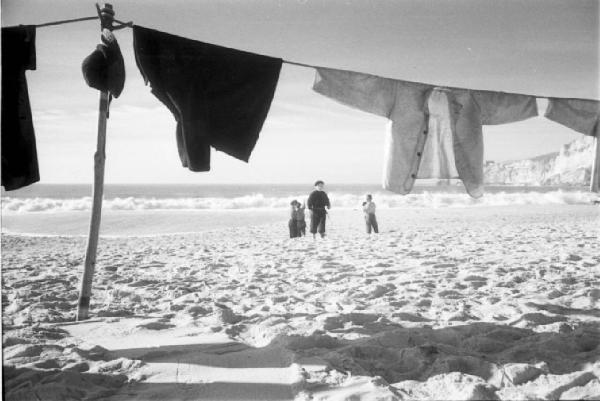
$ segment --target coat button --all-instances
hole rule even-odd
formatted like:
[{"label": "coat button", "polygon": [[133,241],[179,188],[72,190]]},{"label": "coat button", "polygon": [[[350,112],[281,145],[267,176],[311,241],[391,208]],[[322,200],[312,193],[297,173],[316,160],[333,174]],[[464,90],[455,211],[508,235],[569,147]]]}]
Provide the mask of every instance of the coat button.
[{"label": "coat button", "polygon": [[414,179],[416,179],[416,174],[411,174],[411,177]]},{"label": "coat button", "polygon": [[425,135],[427,135],[428,131],[426,130],[424,130],[423,133]]},{"label": "coat button", "polygon": [[423,154],[421,152],[417,152],[417,156],[419,157]]}]

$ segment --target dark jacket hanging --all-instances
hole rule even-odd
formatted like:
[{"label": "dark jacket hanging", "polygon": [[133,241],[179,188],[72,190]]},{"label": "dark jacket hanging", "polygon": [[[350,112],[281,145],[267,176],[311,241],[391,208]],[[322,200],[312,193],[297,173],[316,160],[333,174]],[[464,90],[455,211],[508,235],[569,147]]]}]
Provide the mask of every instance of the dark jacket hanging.
[{"label": "dark jacket hanging", "polygon": [[177,122],[176,135],[179,155],[183,165],[193,171],[210,171],[210,145],[240,160],[248,161],[268,112],[278,80],[282,60],[227,48],[184,38],[134,25],[134,48],[137,65],[147,83],[151,85],[153,94],[170,109]]},{"label": "dark jacket hanging", "polygon": [[1,164],[2,168],[1,179],[1,184],[7,190],[15,190],[39,181],[39,172],[35,137],[25,71],[36,69],[36,56],[35,41],[36,31],[35,26],[18,26],[20,27],[2,28],[2,76],[1,149]]}]

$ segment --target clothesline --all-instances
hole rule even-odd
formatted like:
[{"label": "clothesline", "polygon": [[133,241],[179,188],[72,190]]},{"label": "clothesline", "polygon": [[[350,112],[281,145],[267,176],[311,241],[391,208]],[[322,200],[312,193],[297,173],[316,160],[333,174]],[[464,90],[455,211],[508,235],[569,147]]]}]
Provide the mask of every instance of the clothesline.
[{"label": "clothesline", "polygon": [[[100,18],[99,16],[92,16],[88,17],[84,17],[72,19],[53,21],[45,23],[31,25],[38,28],[61,25],[66,24],[85,21],[96,20]],[[125,22],[115,19],[113,20],[121,25],[117,26],[112,29],[117,30],[122,29],[127,27],[131,28],[133,25],[133,21]],[[16,26],[2,27],[5,28],[15,28],[23,25],[14,25]]]},{"label": "clothesline", "polygon": [[[99,19],[99,16],[92,16],[90,17],[85,17],[63,20],[54,21],[45,23],[37,24],[32,25],[37,28],[52,26],[67,24],[71,23],[87,21]],[[308,64],[285,60],[282,61],[287,64],[310,68],[318,68],[318,66]],[[133,26],[133,21],[125,22],[115,19],[113,20],[121,25],[113,29],[122,29],[127,27],[132,28]],[[15,28],[21,25],[16,25],[14,26],[4,27],[6,28]]]},{"label": "clothesline", "polygon": [[[50,22],[32,25],[37,28],[61,25],[71,23],[94,20],[101,18],[98,16],[91,16],[89,17],[84,17],[72,19],[64,20],[52,21]],[[304,63],[288,60],[282,59],[282,62],[286,64],[291,65],[308,68],[313,68],[317,69],[322,68],[327,68],[327,67]],[[126,28],[133,28],[134,23],[133,21],[125,22],[115,19],[113,20],[120,25],[113,27],[113,30],[118,30]],[[550,96],[533,95],[536,97],[541,98],[549,98]],[[428,84],[432,86],[448,87],[444,85],[438,85]],[[8,28],[12,28],[17,27],[22,25],[17,25],[13,26],[9,26]],[[551,97],[557,98],[561,98],[563,97],[553,96]],[[596,100],[594,99],[582,99],[585,100]],[[394,77],[389,79],[395,79]],[[572,98],[571,96],[566,98]],[[409,82],[404,80],[402,81]],[[473,90],[473,88],[469,88]]]},{"label": "clothesline", "polygon": [[98,19],[100,17],[96,16],[91,16],[93,17],[85,17],[73,19],[56,21],[52,22],[44,23],[36,25],[34,26],[37,28],[51,26],[59,25],[77,22],[92,20]]}]

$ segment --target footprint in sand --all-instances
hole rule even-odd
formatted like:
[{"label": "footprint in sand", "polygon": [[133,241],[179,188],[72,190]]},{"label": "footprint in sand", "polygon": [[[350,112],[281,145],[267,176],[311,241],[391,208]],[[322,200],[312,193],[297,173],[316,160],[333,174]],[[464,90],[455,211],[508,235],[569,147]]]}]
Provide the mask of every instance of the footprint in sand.
[{"label": "footprint in sand", "polygon": [[554,289],[547,293],[546,297],[551,300],[554,299],[562,297],[565,294],[558,290],[556,289]]},{"label": "footprint in sand", "polygon": [[395,301],[391,301],[387,304],[390,306],[396,308],[400,308],[409,304],[411,302],[407,300],[397,300]]},{"label": "footprint in sand", "polygon": [[429,319],[417,313],[399,312],[397,312],[392,314],[392,318],[393,317],[397,318],[402,321],[413,322],[428,322],[432,320],[430,319]]},{"label": "footprint in sand", "polygon": [[396,288],[394,284],[389,283],[386,286],[378,285],[368,294],[368,298],[373,299],[381,297],[389,292],[394,290]]},{"label": "footprint in sand", "polygon": [[433,264],[432,267],[438,269],[438,268],[441,269],[457,267],[455,263],[436,263],[438,264]]},{"label": "footprint in sand", "polygon": [[465,277],[462,279],[465,281],[487,281],[487,278],[482,276],[473,275],[469,275]]},{"label": "footprint in sand", "polygon": [[392,267],[393,265],[393,264],[385,262],[378,262],[372,267],[384,267],[382,268],[388,267]]},{"label": "footprint in sand", "polygon": [[135,327],[151,330],[163,330],[175,327],[175,325],[163,322],[157,321],[153,321],[155,322],[144,323],[146,324],[141,324]]},{"label": "footprint in sand", "polygon": [[418,307],[423,307],[427,308],[431,307],[432,303],[432,300],[430,299],[422,299],[415,305]]},{"label": "footprint in sand", "polygon": [[452,313],[445,318],[449,322],[463,322],[473,320],[477,321],[481,319],[473,315],[466,311],[458,311],[460,312],[456,312]]},{"label": "footprint in sand", "polygon": [[566,316],[549,315],[537,312],[523,314],[519,319],[518,319],[509,324],[513,326],[525,328],[541,326],[559,322],[563,322],[567,320]]},{"label": "footprint in sand", "polygon": [[438,296],[442,298],[449,299],[459,299],[464,298],[463,294],[455,290],[443,290],[445,291],[438,292]]},{"label": "footprint in sand", "polygon": [[487,278],[482,276],[472,275],[470,275],[463,278],[463,281],[466,281],[472,288],[477,289],[486,285],[487,283]]},{"label": "footprint in sand", "polygon": [[329,331],[338,329],[343,328],[346,323],[350,323],[354,326],[363,326],[376,321],[379,319],[379,315],[375,314],[365,313],[350,313],[348,314],[342,314],[335,316],[330,316],[326,317],[324,321],[323,330]]}]

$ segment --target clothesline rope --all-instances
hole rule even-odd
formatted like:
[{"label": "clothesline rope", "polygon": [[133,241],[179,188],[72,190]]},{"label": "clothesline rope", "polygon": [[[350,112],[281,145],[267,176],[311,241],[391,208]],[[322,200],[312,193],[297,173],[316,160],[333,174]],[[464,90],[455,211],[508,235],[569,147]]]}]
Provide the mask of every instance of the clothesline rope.
[{"label": "clothesline rope", "polygon": [[283,60],[283,64],[284,63],[297,66],[311,68],[322,68],[322,67],[296,62],[285,60]]},{"label": "clothesline rope", "polygon": [[[95,16],[91,17],[85,17],[73,19],[55,21],[34,25],[36,28],[52,26],[91,20],[99,19],[101,16]],[[315,68],[317,69],[326,67],[308,64],[281,59],[283,63],[296,66],[308,68]],[[115,19],[112,20],[120,25],[113,27],[113,30],[118,30],[126,28],[133,28],[133,21],[125,22]],[[553,96],[533,95],[534,96],[540,98],[549,98]],[[3,27],[4,28],[14,28],[22,25],[15,25],[17,26]],[[597,101],[597,99],[582,99],[585,100],[592,100]],[[444,86],[442,85],[431,85],[434,86]],[[559,98],[555,96],[554,97]]]},{"label": "clothesline rope", "polygon": [[[60,25],[78,22],[96,20],[101,17],[97,16],[84,17],[72,19],[55,21],[33,25],[34,27],[39,28]],[[121,25],[114,28],[116,30],[128,27],[130,28],[134,26],[132,21],[126,22],[121,21],[116,19],[113,20]],[[16,26],[2,27],[5,28],[15,28],[22,25],[14,25]]]},{"label": "clothesline rope", "polygon": [[73,19],[56,21],[52,22],[44,23],[36,25],[34,26],[37,28],[51,26],[59,25],[77,22],[92,20],[98,19],[98,16],[93,16],[91,17],[85,17]]},{"label": "clothesline rope", "polygon": [[[61,25],[71,23],[86,21],[95,20],[99,18],[99,16],[92,16],[90,17],[84,17],[72,19],[55,21],[33,25],[37,28],[52,26]],[[133,28],[133,21],[125,22],[115,19],[113,20],[121,25],[114,28],[114,30],[117,30],[125,28]],[[284,63],[297,66],[309,68],[321,68],[318,66],[285,60],[282,60]],[[6,27],[11,28],[18,27],[19,25]]]}]

